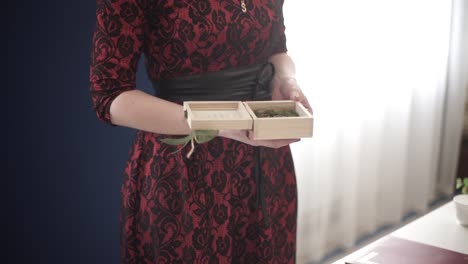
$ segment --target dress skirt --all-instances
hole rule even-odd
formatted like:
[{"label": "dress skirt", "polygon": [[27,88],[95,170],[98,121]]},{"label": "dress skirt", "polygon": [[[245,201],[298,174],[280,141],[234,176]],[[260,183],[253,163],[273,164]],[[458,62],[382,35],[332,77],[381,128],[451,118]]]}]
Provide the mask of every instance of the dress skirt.
[{"label": "dress skirt", "polygon": [[[125,170],[122,188],[122,205],[120,217],[121,229],[121,263],[294,263],[296,243],[297,190],[292,157],[289,147],[275,149],[251,146],[234,140],[218,137],[206,143],[197,145],[190,159],[186,157],[190,147],[182,148],[166,144],[159,140],[165,136],[138,130]],[[259,151],[261,159],[260,175],[256,178],[255,160],[254,156],[255,148]],[[256,188],[261,180],[260,190]]]}]

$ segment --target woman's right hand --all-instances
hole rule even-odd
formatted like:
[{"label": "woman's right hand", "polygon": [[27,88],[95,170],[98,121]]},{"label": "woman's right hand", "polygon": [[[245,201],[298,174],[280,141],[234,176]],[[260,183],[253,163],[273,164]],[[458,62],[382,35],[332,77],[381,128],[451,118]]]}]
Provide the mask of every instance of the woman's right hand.
[{"label": "woman's right hand", "polygon": [[252,139],[251,131],[241,130],[221,130],[218,135],[219,136],[235,140],[254,146],[260,146],[272,148],[280,148],[288,145],[292,143],[300,141],[300,139],[286,139],[264,140],[256,140]]}]

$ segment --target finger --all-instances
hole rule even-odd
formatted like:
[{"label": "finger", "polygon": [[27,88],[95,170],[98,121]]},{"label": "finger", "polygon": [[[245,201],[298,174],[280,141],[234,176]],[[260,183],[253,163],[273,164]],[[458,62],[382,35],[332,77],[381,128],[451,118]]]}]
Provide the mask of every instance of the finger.
[{"label": "finger", "polygon": [[302,95],[298,101],[312,114],[313,113],[312,108],[310,104],[304,94],[300,94]]},{"label": "finger", "polygon": [[301,92],[297,91],[294,91],[290,93],[290,100],[296,101],[301,103],[311,114],[312,112],[312,108],[309,103],[307,99]]},{"label": "finger", "polygon": [[313,112],[312,108],[307,100],[306,100],[302,102],[301,102],[308,111],[312,114],[313,114]]},{"label": "finger", "polygon": [[252,140],[254,140],[254,135],[253,130],[248,130],[246,133],[246,135],[247,139]]},{"label": "finger", "polygon": [[290,95],[290,100],[299,101],[300,101],[301,97],[301,93],[300,95],[299,91],[295,90],[291,92]]}]

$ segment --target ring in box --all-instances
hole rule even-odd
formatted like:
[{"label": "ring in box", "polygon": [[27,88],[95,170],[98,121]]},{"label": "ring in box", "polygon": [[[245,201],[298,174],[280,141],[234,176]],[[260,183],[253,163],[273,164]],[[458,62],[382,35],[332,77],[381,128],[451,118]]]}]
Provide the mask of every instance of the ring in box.
[{"label": "ring in box", "polygon": [[[312,137],[313,125],[313,117],[305,108],[301,103],[293,101],[250,101],[246,102],[232,101],[188,101],[184,103],[184,108],[189,126],[195,130],[221,130],[225,129],[244,130],[253,130],[253,139],[288,139],[295,138]],[[260,117],[258,115],[259,111],[268,112],[277,112],[282,113],[291,112],[296,116],[284,116],[278,117],[274,116]]]}]

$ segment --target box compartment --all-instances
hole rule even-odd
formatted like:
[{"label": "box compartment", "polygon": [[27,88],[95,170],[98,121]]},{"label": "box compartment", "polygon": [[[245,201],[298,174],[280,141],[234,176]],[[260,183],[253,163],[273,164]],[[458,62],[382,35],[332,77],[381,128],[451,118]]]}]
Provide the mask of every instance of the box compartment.
[{"label": "box compartment", "polygon": [[[313,117],[301,103],[293,101],[253,101],[249,102],[243,102],[246,108],[253,120],[253,139],[288,139],[308,137],[312,137],[313,129]],[[298,116],[288,117],[258,117],[254,112],[258,110],[264,110],[266,109],[277,111],[292,110],[297,113]]]}]

